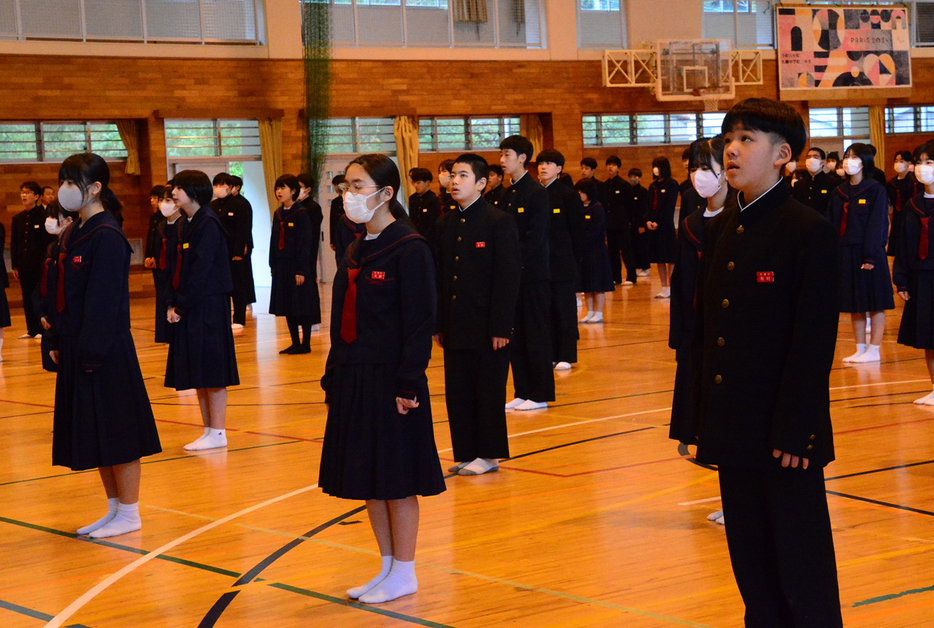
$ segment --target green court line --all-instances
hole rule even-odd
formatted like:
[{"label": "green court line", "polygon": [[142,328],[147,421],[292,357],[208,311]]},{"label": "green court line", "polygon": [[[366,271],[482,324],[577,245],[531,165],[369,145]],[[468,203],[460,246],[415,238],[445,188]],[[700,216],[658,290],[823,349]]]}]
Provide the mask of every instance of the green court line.
[{"label": "green court line", "polygon": [[[47,622],[53,619],[54,616],[7,601],[0,600],[0,608]],[[71,624],[66,627],[69,628],[89,628],[82,624]]]},{"label": "green court line", "polygon": [[868,599],[854,603],[853,607],[865,606],[879,603],[911,595],[925,593],[934,591],[934,585],[926,587],[908,590],[897,593],[884,595]]},{"label": "green court line", "polygon": [[[231,453],[256,449],[290,444],[301,443],[306,441],[284,441],[282,442],[270,443],[239,448],[221,450],[154,460],[143,461],[141,464],[148,465],[180,460],[189,460],[200,457],[205,457],[227,453]],[[91,470],[75,471],[20,480],[9,481],[4,483],[0,483],[0,487],[5,486],[42,480],[51,479],[89,473],[97,473],[97,469],[89,469]]]}]

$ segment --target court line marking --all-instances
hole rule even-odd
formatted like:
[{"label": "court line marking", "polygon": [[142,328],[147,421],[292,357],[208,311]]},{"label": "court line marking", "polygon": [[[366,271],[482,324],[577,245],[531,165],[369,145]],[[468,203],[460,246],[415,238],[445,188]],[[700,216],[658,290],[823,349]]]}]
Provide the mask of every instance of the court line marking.
[{"label": "court line marking", "polygon": [[[44,620],[48,620],[52,618],[52,615],[10,602],[0,600],[0,609],[3,609],[36,619]],[[72,624],[67,628],[89,628],[82,624]]]},{"label": "court line marking", "polygon": [[305,493],[318,487],[318,483],[292,491],[246,508],[210,523],[179,537],[144,555],[111,575],[86,592],[70,604],[46,624],[46,628],[57,628],[61,626],[76,612],[110,586],[128,574],[162,554],[191,539],[237,518],[286,499]]},{"label": "court line marking", "polygon": [[705,503],[716,501],[720,501],[722,496],[713,497],[691,501],[678,503],[677,506],[688,506]]}]

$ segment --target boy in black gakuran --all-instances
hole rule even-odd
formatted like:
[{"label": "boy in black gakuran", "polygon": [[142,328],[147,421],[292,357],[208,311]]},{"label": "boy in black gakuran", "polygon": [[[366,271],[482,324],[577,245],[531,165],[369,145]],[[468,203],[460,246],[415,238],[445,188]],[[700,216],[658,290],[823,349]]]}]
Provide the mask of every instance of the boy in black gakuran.
[{"label": "boy in black gakuran", "polygon": [[726,143],[724,158],[728,182],[739,191],[738,199],[705,226],[705,248],[698,277],[694,354],[698,431],[698,460],[718,466],[728,545],[735,578],[746,607],[746,627],[834,628],[842,625],[832,533],[825,492],[823,467],[835,458],[829,407],[829,379],[836,339],[840,288],[837,235],[829,221],[792,198],[789,186],[781,184],[781,169],[801,153],[807,138],[801,115],[783,103],[756,98],[740,102],[727,113],[722,125]]}]

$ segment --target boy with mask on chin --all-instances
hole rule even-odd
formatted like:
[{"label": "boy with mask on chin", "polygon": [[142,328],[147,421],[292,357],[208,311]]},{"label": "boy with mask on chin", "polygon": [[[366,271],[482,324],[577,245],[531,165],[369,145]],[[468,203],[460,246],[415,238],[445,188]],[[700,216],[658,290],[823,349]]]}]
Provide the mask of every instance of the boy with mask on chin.
[{"label": "boy with mask on chin", "polygon": [[736,104],[721,123],[725,138],[724,158],[728,183],[739,191],[736,200],[705,225],[703,255],[697,281],[695,331],[692,354],[698,461],[718,466],[728,545],[735,578],[745,604],[746,627],[840,628],[842,621],[832,533],[822,468],[835,458],[829,400],[829,375],[833,362],[840,303],[840,279],[837,232],[827,220],[792,198],[790,188],[781,182],[781,168],[803,151],[807,137],[802,117],[785,103],[755,97]]}]

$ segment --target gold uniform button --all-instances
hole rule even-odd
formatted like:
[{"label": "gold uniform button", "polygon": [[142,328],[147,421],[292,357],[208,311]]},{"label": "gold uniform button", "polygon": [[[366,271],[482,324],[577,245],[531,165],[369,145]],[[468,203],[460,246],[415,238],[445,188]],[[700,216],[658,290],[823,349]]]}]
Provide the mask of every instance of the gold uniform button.
[{"label": "gold uniform button", "polygon": [[716,375],[714,379],[714,383],[716,384],[720,384],[722,381],[722,376],[720,375]]},{"label": "gold uniform button", "polygon": [[739,234],[743,234],[744,232],[744,228],[741,224],[736,230],[736,233]]},{"label": "gold uniform button", "polygon": [[725,340],[723,337],[719,337],[717,340],[717,342],[718,346],[723,347],[725,344]]},{"label": "gold uniform button", "polygon": [[452,301],[456,301],[456,295],[453,295],[452,297]]},{"label": "gold uniform button", "polygon": [[808,445],[806,449],[810,451],[811,450],[813,449],[813,445]]},{"label": "gold uniform button", "polygon": [[725,309],[729,307],[729,300],[727,299],[723,299],[721,306]]},{"label": "gold uniform button", "polygon": [[465,219],[461,218],[463,219],[460,219],[461,224],[462,223],[465,223],[466,222]]},{"label": "gold uniform button", "polygon": [[458,277],[456,275],[454,276],[453,277],[453,281],[457,281]]},{"label": "gold uniform button", "polygon": [[811,435],[809,438],[809,440],[814,441],[816,439],[816,435]]},{"label": "gold uniform button", "polygon": [[459,261],[459,256],[455,256],[455,261]]},{"label": "gold uniform button", "polygon": [[462,237],[459,236],[457,239],[458,242],[461,242],[462,241]]},{"label": "gold uniform button", "polygon": [[731,271],[734,270],[735,266],[734,262],[730,261],[732,262],[728,262],[727,267],[727,269]]}]

